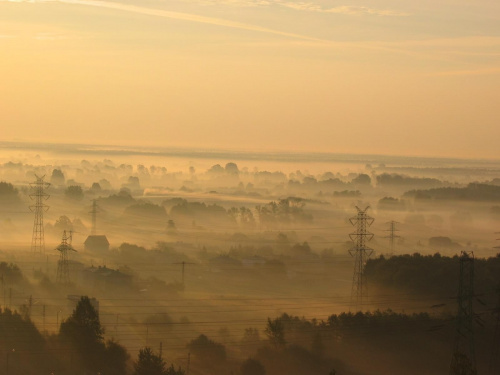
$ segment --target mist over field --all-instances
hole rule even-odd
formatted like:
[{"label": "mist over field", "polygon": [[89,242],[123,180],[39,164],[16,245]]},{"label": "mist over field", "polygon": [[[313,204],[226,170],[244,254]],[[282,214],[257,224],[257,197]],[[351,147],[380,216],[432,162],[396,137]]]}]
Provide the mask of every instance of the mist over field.
[{"label": "mist over field", "polygon": [[[473,263],[473,340],[477,373],[496,373],[498,366],[498,294],[500,267],[496,239],[500,224],[500,161],[482,160],[306,153],[297,154],[216,150],[129,148],[87,145],[24,144],[3,142],[0,157],[0,279],[2,283],[0,323],[0,366],[6,374],[142,374],[149,365],[166,374],[441,374],[451,370],[461,328],[457,303],[465,303],[458,287],[468,285],[464,270]],[[360,284],[356,284],[356,257],[359,211],[374,219],[367,222]],[[43,178],[43,225],[36,230],[36,178]],[[43,228],[43,244],[35,242]]]},{"label": "mist over field", "polygon": [[500,375],[500,125],[500,1],[317,0],[0,0],[0,375]]}]

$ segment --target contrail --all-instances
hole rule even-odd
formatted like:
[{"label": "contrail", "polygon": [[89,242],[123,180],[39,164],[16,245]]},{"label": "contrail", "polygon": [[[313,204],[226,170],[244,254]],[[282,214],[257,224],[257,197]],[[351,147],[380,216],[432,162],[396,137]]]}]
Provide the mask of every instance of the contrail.
[{"label": "contrail", "polygon": [[290,33],[258,26],[244,23],[237,22],[216,18],[202,16],[179,12],[167,11],[117,3],[97,0],[58,0],[59,2],[67,4],[82,5],[98,7],[154,16],[175,19],[187,21],[227,27],[272,34],[299,39],[320,42],[325,42],[325,40],[319,39],[298,34]]},{"label": "contrail", "polygon": [[34,2],[32,3],[57,2],[66,4],[97,7],[158,17],[174,19],[238,29],[277,35],[300,40],[317,43],[319,46],[343,48],[349,47],[371,51],[381,51],[391,53],[401,54],[426,60],[433,60],[440,61],[453,62],[455,61],[434,55],[398,48],[391,44],[387,45],[369,42],[365,43],[343,41],[341,42],[312,37],[299,34],[291,33],[255,25],[232,21],[218,18],[202,16],[193,14],[156,9],[107,1],[97,0],[6,0],[10,2]]},{"label": "contrail", "polygon": [[[424,57],[420,54],[385,46],[371,44],[350,42],[343,41],[341,42],[306,36],[299,34],[291,33],[244,23],[236,22],[228,20],[185,13],[155,9],[100,0],[40,0],[43,1],[56,1],[66,4],[80,5],[98,7],[146,15],[187,21],[252,31],[277,35],[312,42],[319,43],[320,45],[338,47],[350,47],[368,50],[375,50],[402,54],[410,54],[416,57]],[[22,0],[10,0],[13,1],[24,1]]]}]

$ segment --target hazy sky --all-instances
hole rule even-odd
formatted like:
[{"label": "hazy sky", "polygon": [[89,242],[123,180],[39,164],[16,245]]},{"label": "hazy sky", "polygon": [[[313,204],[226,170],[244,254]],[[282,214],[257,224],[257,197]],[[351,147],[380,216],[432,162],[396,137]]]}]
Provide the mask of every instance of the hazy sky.
[{"label": "hazy sky", "polygon": [[500,0],[363,0],[298,1],[286,0],[150,0],[96,1],[92,0],[30,1],[0,0],[0,136],[2,140],[12,140],[196,147],[238,149],[287,150],[499,158],[500,122]]}]

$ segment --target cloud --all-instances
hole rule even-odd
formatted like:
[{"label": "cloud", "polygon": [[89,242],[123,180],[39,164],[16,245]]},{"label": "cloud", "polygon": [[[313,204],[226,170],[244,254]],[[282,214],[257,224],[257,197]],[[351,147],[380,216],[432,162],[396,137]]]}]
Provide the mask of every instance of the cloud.
[{"label": "cloud", "polygon": [[[58,0],[58,2],[68,4],[89,6],[116,10],[140,14],[174,19],[220,26],[245,30],[265,33],[283,36],[291,38],[314,41],[320,41],[320,39],[293,33],[286,32],[259,26],[245,23],[210,17],[203,16],[187,13],[162,10],[112,2],[96,0]],[[38,2],[45,2],[48,0],[35,0]]]},{"label": "cloud", "polygon": [[247,7],[251,7],[268,6],[272,4],[272,1],[262,0],[185,0],[183,1],[194,2],[203,5],[221,5],[230,6]]},{"label": "cloud", "polygon": [[290,8],[298,10],[315,12],[326,13],[332,13],[348,15],[361,15],[366,14],[370,15],[387,16],[409,16],[409,13],[401,12],[390,10],[379,9],[371,8],[363,6],[341,6],[330,8],[324,8],[319,5],[313,3],[307,2],[283,2],[279,1],[277,4]]},{"label": "cloud", "polygon": [[402,42],[392,42],[391,45],[400,45],[411,46],[420,47],[418,46],[427,47],[468,47],[500,47],[500,37],[496,36],[463,36],[465,37],[445,38],[419,39],[420,40],[406,40]]},{"label": "cloud", "polygon": [[60,40],[75,39],[66,34],[61,34],[49,32],[40,32],[42,33],[37,33],[34,38],[35,39],[41,41],[53,41]]},{"label": "cloud", "polygon": [[349,15],[366,15],[389,16],[408,16],[408,13],[385,9],[377,9],[364,6],[355,6],[349,5],[326,8],[316,3],[310,2],[303,2],[276,0],[182,0],[186,2],[195,3],[203,5],[230,6],[247,7],[280,6],[300,11]]},{"label": "cloud", "polygon": [[496,75],[500,74],[500,68],[498,67],[493,67],[489,68],[484,68],[472,70],[464,70],[446,71],[433,73],[428,75],[429,76],[468,76],[491,75]]},{"label": "cloud", "polygon": [[[338,43],[331,41],[299,34],[282,31],[261,26],[212,17],[203,16],[195,14],[164,10],[101,0],[0,0],[0,1],[36,3],[51,3],[56,2],[73,5],[89,6],[116,10],[146,15],[187,21],[245,30],[265,33],[314,42],[326,43],[332,45],[355,45],[350,43]],[[266,0],[220,0],[221,3],[229,4],[266,5],[271,4],[271,2]],[[291,7],[295,4],[295,6],[307,8],[308,6],[312,10],[321,11],[310,3],[291,3],[274,0],[274,3]],[[361,7],[340,7],[338,12],[354,12],[353,8],[363,8]],[[216,3],[212,0],[196,0],[206,3]],[[357,47],[365,48],[362,45]],[[330,8],[329,12],[333,12]]]},{"label": "cloud", "polygon": [[323,12],[328,13],[336,13],[352,15],[358,15],[365,14],[381,16],[393,16],[402,17],[411,15],[405,12],[400,12],[392,10],[382,9],[376,9],[363,6],[342,6],[328,9],[324,9]]}]

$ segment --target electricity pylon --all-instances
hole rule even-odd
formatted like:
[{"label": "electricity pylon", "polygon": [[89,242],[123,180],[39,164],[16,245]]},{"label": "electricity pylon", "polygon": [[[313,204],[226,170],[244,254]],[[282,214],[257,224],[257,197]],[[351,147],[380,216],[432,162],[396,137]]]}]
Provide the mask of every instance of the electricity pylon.
[{"label": "electricity pylon", "polygon": [[355,261],[351,294],[351,308],[355,307],[357,312],[360,309],[364,298],[367,292],[366,279],[364,272],[365,263],[374,250],[366,246],[366,242],[370,241],[374,235],[367,230],[367,227],[371,226],[375,219],[369,216],[368,216],[366,212],[369,208],[369,206],[362,210],[356,206],[358,212],[357,215],[349,219],[352,225],[356,227],[356,231],[348,235],[355,245],[349,250],[350,255],[354,257]]},{"label": "electricity pylon", "polygon": [[[493,312],[496,316],[496,320],[494,334],[493,343],[489,367],[489,374],[497,374],[500,370],[500,360],[498,357],[500,346],[500,286],[498,286],[496,290],[498,299],[497,304]],[[494,249],[500,249],[500,246],[495,246]],[[500,234],[500,232],[495,232],[495,234]],[[500,240],[498,237],[497,241]]]},{"label": "electricity pylon", "polygon": [[181,264],[182,266],[182,284],[183,290],[185,287],[185,265],[188,264],[194,264],[196,263],[181,261],[183,262],[177,262],[172,264]]},{"label": "electricity pylon", "polygon": [[96,223],[97,213],[99,212],[99,208],[97,204],[97,200],[95,199],[93,199],[92,211],[88,212],[92,214],[92,220],[91,235],[96,235]]},{"label": "electricity pylon", "polygon": [[450,367],[450,375],[477,375],[476,366],[473,329],[474,317],[473,304],[474,290],[474,255],[472,251],[461,251],[460,262],[459,288],[457,298],[458,308],[456,334],[452,359]]},{"label": "electricity pylon", "polygon": [[[492,248],[499,249],[500,249],[500,246],[496,246]],[[495,234],[500,234],[500,232],[495,232]],[[495,239],[498,241],[500,241],[500,238]]]},{"label": "electricity pylon", "polygon": [[62,240],[60,245],[55,249],[60,252],[60,258],[58,262],[58,265],[56,278],[56,282],[63,285],[67,285],[70,283],[69,270],[69,262],[68,251],[72,251],[77,252],[72,246],[72,231],[69,236],[66,235],[66,231],[64,231],[62,236]]},{"label": "electricity pylon", "polygon": [[36,202],[34,205],[29,206],[30,210],[35,213],[35,217],[34,222],[32,238],[31,251],[35,253],[41,254],[45,252],[44,232],[43,215],[50,207],[43,202],[51,196],[45,192],[45,189],[49,187],[51,183],[44,182],[45,175],[41,177],[35,175],[37,179],[35,183],[30,183],[30,187],[33,192],[29,197]]},{"label": "electricity pylon", "polygon": [[496,291],[497,293],[498,301],[493,313],[496,315],[496,320],[491,355],[489,366],[489,375],[497,374],[500,370],[500,360],[498,356],[499,352],[500,344],[500,287],[497,287]]},{"label": "electricity pylon", "polygon": [[394,253],[395,247],[395,240],[396,238],[400,238],[400,236],[395,234],[395,233],[400,231],[397,229],[396,228],[396,224],[400,224],[399,223],[395,221],[391,221],[386,224],[389,224],[389,229],[385,231],[389,232],[389,235],[384,237],[389,239],[391,247],[391,255],[395,254]]}]

